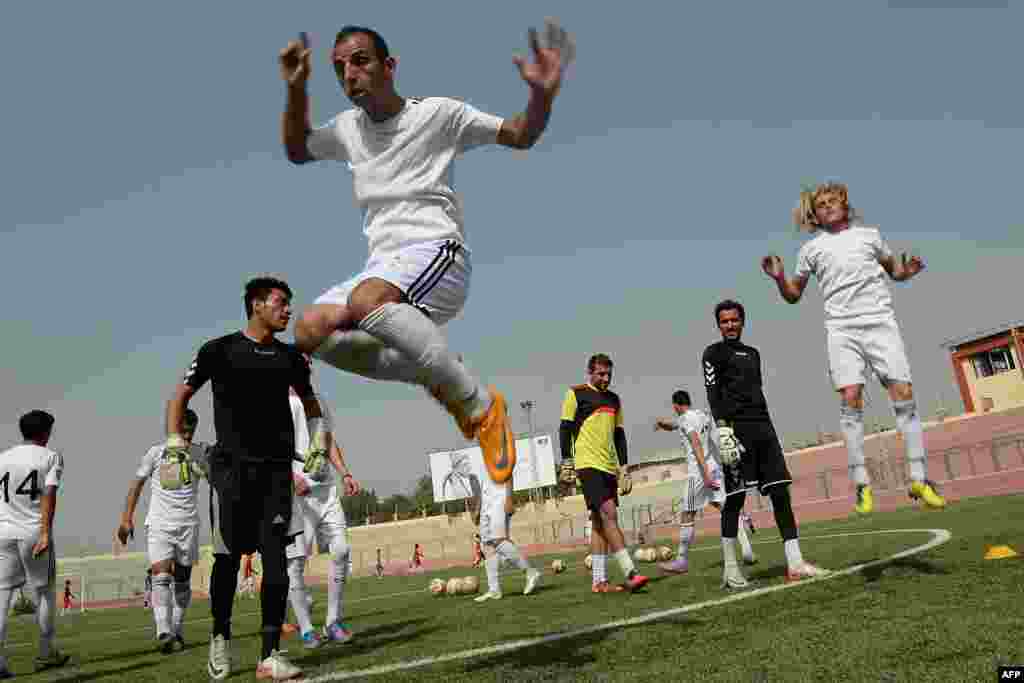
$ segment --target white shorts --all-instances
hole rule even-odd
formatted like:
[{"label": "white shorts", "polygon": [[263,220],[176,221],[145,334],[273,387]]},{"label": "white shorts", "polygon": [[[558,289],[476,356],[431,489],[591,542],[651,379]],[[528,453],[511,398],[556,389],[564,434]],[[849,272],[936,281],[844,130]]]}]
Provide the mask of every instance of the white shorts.
[{"label": "white shorts", "polygon": [[712,467],[711,474],[713,480],[718,481],[719,489],[709,489],[704,484],[703,478],[698,474],[688,475],[683,481],[682,495],[680,499],[682,512],[697,512],[704,509],[707,505],[712,504],[720,506],[724,505],[726,494],[721,469]]},{"label": "white shorts", "polygon": [[9,589],[20,588],[27,583],[34,588],[51,588],[54,584],[56,573],[55,551],[52,542],[48,550],[38,557],[33,557],[32,551],[36,540],[2,539],[0,543],[0,589]]},{"label": "white shorts", "polygon": [[197,525],[191,524],[174,529],[159,527],[147,527],[147,553],[150,564],[170,560],[181,566],[191,566],[198,560],[199,546],[199,531]]},{"label": "white shorts", "polygon": [[894,317],[865,322],[834,324],[826,327],[829,374],[835,388],[866,384],[869,371],[878,377],[883,386],[887,386],[892,382],[912,382],[910,366],[899,328]]},{"label": "white shorts", "polygon": [[443,240],[414,245],[392,254],[372,256],[361,273],[321,294],[314,303],[322,303],[347,305],[351,293],[364,279],[377,278],[390,282],[403,292],[411,304],[425,313],[438,325],[443,325],[459,314],[467,300],[472,269],[470,254],[466,246],[452,240]]},{"label": "white shorts", "polygon": [[[305,497],[295,497],[297,509],[293,513],[293,519],[299,518],[301,531],[286,548],[286,559],[309,557],[312,553],[314,540],[321,552],[328,552],[332,542],[345,540],[347,528],[345,514],[337,495],[337,488],[332,486],[327,497],[310,495]],[[296,527],[294,520],[291,529]]]},{"label": "white shorts", "polygon": [[492,543],[501,539],[509,538],[511,515],[505,511],[505,502],[504,497],[496,496],[496,500],[489,501],[487,505],[481,509],[479,529],[481,544]]}]

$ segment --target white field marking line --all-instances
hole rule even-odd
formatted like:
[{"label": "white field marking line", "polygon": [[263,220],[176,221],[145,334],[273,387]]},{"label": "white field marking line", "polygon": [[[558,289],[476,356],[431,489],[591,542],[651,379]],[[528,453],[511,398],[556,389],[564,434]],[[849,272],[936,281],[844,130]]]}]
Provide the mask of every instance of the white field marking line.
[{"label": "white field marking line", "polygon": [[927,543],[900,552],[885,558],[868,562],[833,572],[825,576],[791,583],[782,583],[737,593],[724,597],[646,614],[641,616],[604,623],[564,632],[514,641],[442,655],[347,672],[336,672],[313,678],[307,679],[307,683],[320,683],[388,673],[483,656],[504,653],[628,626],[638,625],[670,617],[755,597],[854,574],[863,570],[927,551],[949,541],[953,537],[947,529],[894,529],[824,535],[814,538],[840,538],[866,535],[912,533],[929,533],[933,536]]},{"label": "white field marking line", "polygon": [[[105,638],[112,636],[133,633],[137,633],[141,631],[152,632],[152,626],[148,626],[144,629],[134,628],[100,632],[89,634],[93,638],[75,637],[63,637],[59,639],[61,643],[74,642],[88,639]],[[407,591],[345,600],[345,604],[367,601],[371,601],[417,594],[425,594],[426,590]],[[8,645],[8,649],[37,646],[36,640]],[[184,621],[182,625],[211,622],[213,617],[204,617]],[[256,611],[252,612],[233,613],[233,619],[237,617],[258,616],[261,612]],[[126,608],[114,608],[118,609],[128,609]]]}]

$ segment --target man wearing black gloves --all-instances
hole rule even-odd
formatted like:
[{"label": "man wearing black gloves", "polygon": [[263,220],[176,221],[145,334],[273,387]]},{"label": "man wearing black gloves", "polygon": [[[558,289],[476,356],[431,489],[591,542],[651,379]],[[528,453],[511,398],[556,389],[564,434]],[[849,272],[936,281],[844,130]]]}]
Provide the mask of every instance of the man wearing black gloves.
[{"label": "man wearing black gloves", "polygon": [[708,403],[718,428],[726,501],[721,513],[721,532],[724,564],[723,587],[730,589],[748,588],[749,583],[738,567],[735,549],[739,519],[747,489],[756,488],[771,498],[776,523],[782,537],[788,567],[786,577],[787,582],[822,576],[828,572],[803,560],[799,545],[797,524],[793,513],[789,485],[792,481],[779,440],[772,424],[762,386],[760,352],[740,341],[745,321],[745,311],[740,303],[727,299],[715,307],[715,319],[723,339],[705,349],[702,360]]}]

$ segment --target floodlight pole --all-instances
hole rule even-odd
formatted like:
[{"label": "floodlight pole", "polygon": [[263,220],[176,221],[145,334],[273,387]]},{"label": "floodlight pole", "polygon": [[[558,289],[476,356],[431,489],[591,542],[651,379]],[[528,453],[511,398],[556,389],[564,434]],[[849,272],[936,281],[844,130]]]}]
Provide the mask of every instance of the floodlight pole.
[{"label": "floodlight pole", "polygon": [[530,497],[534,500],[534,490],[537,486],[538,476],[536,459],[534,449],[534,436],[533,409],[535,405],[534,401],[530,400],[520,401],[520,406],[525,412],[527,417],[529,434],[528,432],[532,480],[533,485],[530,490]]}]

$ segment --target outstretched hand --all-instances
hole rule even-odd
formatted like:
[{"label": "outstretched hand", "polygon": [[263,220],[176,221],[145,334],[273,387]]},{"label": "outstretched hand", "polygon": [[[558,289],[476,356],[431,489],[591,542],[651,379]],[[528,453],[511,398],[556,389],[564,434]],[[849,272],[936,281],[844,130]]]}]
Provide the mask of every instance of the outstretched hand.
[{"label": "outstretched hand", "polygon": [[776,280],[780,279],[784,274],[784,265],[782,259],[778,256],[773,254],[764,257],[761,262],[761,268],[768,276]]},{"label": "outstretched hand", "polygon": [[925,263],[918,255],[910,256],[906,253],[902,253],[901,258],[902,268],[907,278],[913,277],[925,269]]},{"label": "outstretched hand", "polygon": [[311,49],[305,46],[301,40],[293,40],[279,53],[279,62],[281,77],[289,86],[299,86],[304,84],[308,79],[311,73]]},{"label": "outstretched hand", "polygon": [[553,96],[559,91],[563,71],[573,61],[575,54],[575,43],[571,36],[554,20],[549,18],[546,23],[543,40],[539,37],[536,29],[531,28],[529,32],[529,41],[533,56],[533,62],[518,54],[513,60],[518,67],[522,78],[532,88],[543,91],[546,95]]}]

